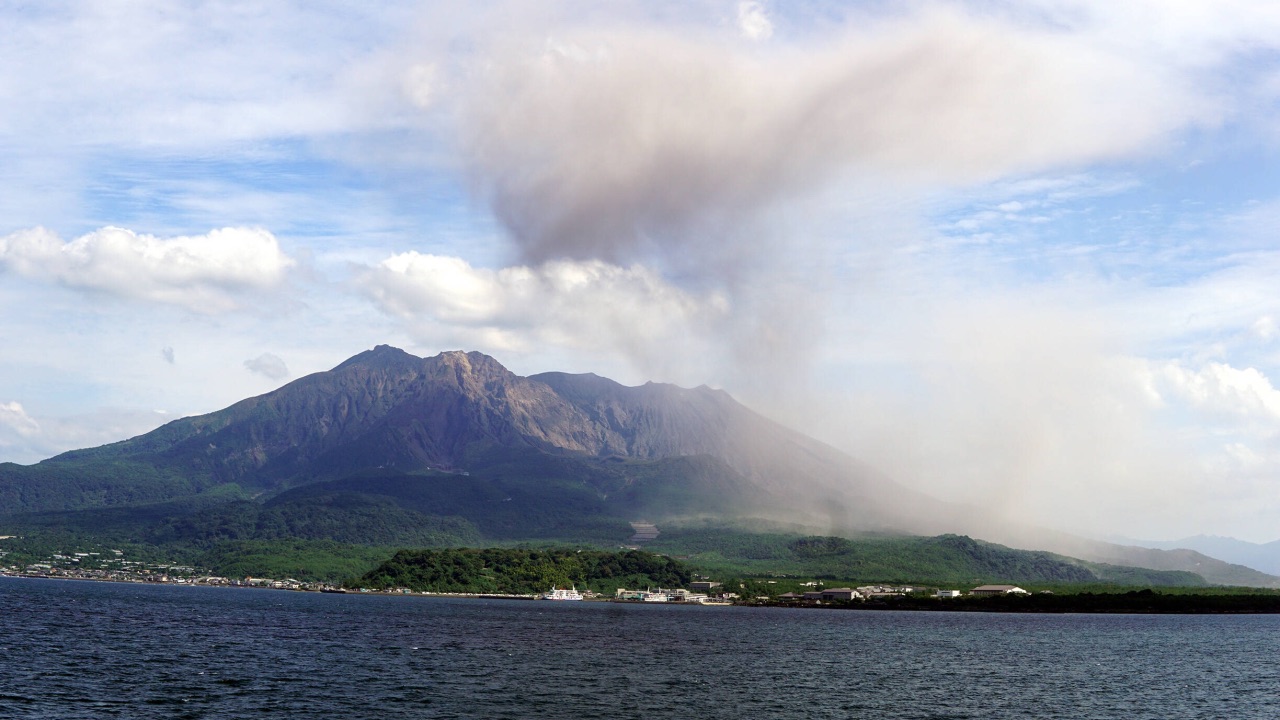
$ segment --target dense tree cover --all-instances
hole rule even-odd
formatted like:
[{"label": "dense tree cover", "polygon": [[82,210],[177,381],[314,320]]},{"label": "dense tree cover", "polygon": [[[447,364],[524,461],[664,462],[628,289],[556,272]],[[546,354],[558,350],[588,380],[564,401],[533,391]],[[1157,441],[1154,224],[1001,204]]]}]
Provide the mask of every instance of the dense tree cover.
[{"label": "dense tree cover", "polygon": [[259,503],[227,493],[206,494],[165,503],[62,512],[39,513],[0,519],[0,531],[30,534],[74,534],[106,542],[129,543],[202,549],[223,541],[304,539],[333,541],[341,543],[388,546],[422,546],[475,545],[482,540],[475,526],[462,518],[433,516],[402,508],[389,498],[352,492],[317,494],[286,502]]},{"label": "dense tree cover", "polygon": [[61,457],[28,466],[0,462],[0,514],[18,513],[33,510],[69,510],[91,507],[156,502],[193,494],[213,485],[206,477],[174,470],[158,464],[126,460],[67,457]]},{"label": "dense tree cover", "polygon": [[526,594],[543,592],[552,587],[575,587],[610,593],[614,588],[651,586],[680,587],[686,585],[691,577],[686,567],[673,559],[639,551],[613,552],[561,549],[488,548],[475,549],[401,550],[386,562],[347,585],[377,589],[401,587],[430,592]]},{"label": "dense tree cover", "polygon": [[282,494],[274,502],[290,502],[321,494],[354,492],[386,498],[403,508],[428,515],[462,517],[472,523],[485,538],[501,542],[540,539],[615,545],[630,534],[629,515],[611,505],[594,489],[575,477],[543,477],[542,473],[551,471],[544,461],[522,469],[499,465],[482,472],[465,475],[454,473],[422,473],[413,475],[383,471],[298,488]]},{"label": "dense tree cover", "polygon": [[293,539],[268,541],[262,540],[220,542],[193,557],[192,562],[216,575],[230,578],[261,577],[280,579],[291,578],[304,581],[323,581],[337,583],[350,578],[360,576],[384,562],[392,550],[387,548],[345,544],[335,542]]},{"label": "dense tree cover", "polygon": [[[697,570],[723,576],[778,575],[805,576],[866,582],[905,583],[976,584],[1003,582],[1020,583],[1074,583],[1109,582],[1131,585],[1206,585],[1204,579],[1191,573],[1121,568],[1085,562],[1045,552],[1017,550],[956,535],[929,537],[869,535],[857,538],[806,537],[793,534],[746,532],[734,528],[667,529],[649,547],[656,551],[689,555],[688,563]],[[777,585],[763,590],[785,593]]]},{"label": "dense tree cover", "polygon": [[1188,587],[1204,587],[1208,584],[1203,577],[1195,573],[1187,571],[1161,570],[1113,565],[1102,563],[1081,563],[1092,571],[1101,582],[1113,586],[1129,586]]},{"label": "dense tree cover", "polygon": [[[396,478],[363,478],[370,493],[342,489],[339,484],[323,483],[281,495],[264,504],[247,498],[235,485],[187,499],[147,505],[5,517],[0,534],[24,534],[26,545],[42,537],[52,538],[43,546],[81,549],[108,544],[117,547],[148,548],[146,556],[199,564],[220,574],[274,576],[280,573],[300,579],[337,579],[361,574],[391,553],[386,549],[378,558],[359,548],[335,554],[333,548],[347,546],[431,548],[500,544],[532,529],[547,533],[570,526],[563,536],[543,536],[543,542],[612,546],[630,531],[621,521],[575,518],[575,510],[506,498],[520,495],[520,487],[481,483],[463,487],[468,478],[457,476],[450,484],[460,497],[457,506],[442,502],[436,478]],[[1098,583],[1115,587],[1205,586],[1203,579],[1192,573],[1148,570],[1088,563],[1043,552],[1020,551],[951,534],[932,538],[870,535],[853,538],[819,537],[718,528],[667,528],[648,549],[686,557],[690,568],[715,578],[760,576],[817,578],[845,583],[931,584],[962,587],[997,581],[1052,587]],[[482,528],[462,518],[422,512],[455,510],[472,503],[498,507]],[[775,595],[801,588],[778,580],[755,588],[740,580],[743,595]],[[270,556],[279,551],[279,563]]]}]

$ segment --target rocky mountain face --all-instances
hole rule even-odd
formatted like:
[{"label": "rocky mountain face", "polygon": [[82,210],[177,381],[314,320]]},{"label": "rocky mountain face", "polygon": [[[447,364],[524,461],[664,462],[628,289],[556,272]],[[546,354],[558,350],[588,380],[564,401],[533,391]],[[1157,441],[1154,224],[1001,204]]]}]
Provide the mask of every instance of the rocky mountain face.
[{"label": "rocky mountain face", "polygon": [[151,433],[97,449],[69,453],[47,461],[53,463],[86,459],[146,457],[221,482],[240,482],[267,489],[370,467],[395,467],[407,470],[459,466],[473,444],[554,448],[591,453],[598,445],[583,417],[547,387],[512,374],[493,359],[479,353],[451,352],[423,360],[386,345],[353,357],[332,370],[307,376],[271,393],[242,401],[222,411],[175,421]]},{"label": "rocky mountain face", "polygon": [[[61,510],[172,499],[234,484],[258,496],[375,471],[485,473],[501,466],[510,477],[517,466],[542,467],[555,458],[564,477],[574,477],[604,498],[643,482],[687,504],[689,492],[676,492],[681,482],[703,486],[703,495],[726,508],[779,518],[800,518],[820,507],[821,522],[833,531],[856,528],[925,529],[924,513],[945,509],[942,504],[873,475],[843,454],[752,412],[722,391],[651,383],[631,388],[599,376],[551,373],[521,378],[484,353],[447,352],[425,359],[385,345],[352,357],[332,370],[301,378],[275,391],[206,415],[179,419],[143,436],[97,448],[70,452],[29,467],[0,466],[0,497],[15,511]],[[718,510],[703,503],[690,511],[702,514]],[[663,510],[647,500],[649,511]]]}]

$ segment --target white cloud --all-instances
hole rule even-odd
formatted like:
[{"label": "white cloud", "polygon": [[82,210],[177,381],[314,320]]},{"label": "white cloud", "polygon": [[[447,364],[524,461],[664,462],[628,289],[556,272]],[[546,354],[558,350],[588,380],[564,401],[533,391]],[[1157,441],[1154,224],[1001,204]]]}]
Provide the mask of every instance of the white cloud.
[{"label": "white cloud", "polygon": [[766,13],[762,4],[753,0],[745,0],[739,3],[737,11],[738,26],[743,37],[752,40],[764,40],[770,38],[773,32],[773,26]]},{"label": "white cloud", "polygon": [[0,426],[22,437],[28,437],[40,432],[40,425],[26,413],[22,405],[15,401],[0,404]]},{"label": "white cloud", "polygon": [[1182,362],[1169,362],[1160,369],[1158,375],[1167,387],[1167,392],[1184,401],[1196,410],[1216,416],[1271,421],[1275,430],[1280,431],[1280,391],[1275,388],[1268,377],[1256,368],[1237,368],[1225,363],[1211,362],[1197,370],[1188,369]]},{"label": "white cloud", "polygon": [[611,349],[633,354],[641,362],[656,362],[675,348],[688,347],[691,338],[696,338],[729,315],[727,299],[717,294],[697,296],[676,288],[641,266],[622,267],[599,261],[555,261],[536,266],[518,266],[496,269],[474,268],[463,259],[406,252],[391,257],[359,274],[358,285],[382,310],[405,321],[419,341],[438,344],[442,337],[453,337],[495,352],[526,351],[542,345],[596,351]]},{"label": "white cloud", "polygon": [[275,237],[265,230],[249,228],[225,228],[203,235],[165,239],[108,226],[65,243],[48,229],[40,228],[22,231],[0,238],[0,267],[26,277],[52,280],[72,288],[101,292],[111,295],[182,306],[200,312],[217,312],[236,308],[240,303],[237,295],[244,291],[264,290],[279,285],[295,262],[283,253]]},{"label": "white cloud", "polygon": [[1270,315],[1264,315],[1255,320],[1251,327],[1251,331],[1256,338],[1263,341],[1269,341],[1277,336],[1277,324],[1274,317]]},{"label": "white cloud", "polygon": [[402,88],[405,95],[413,105],[422,110],[430,107],[437,92],[438,74],[435,64],[415,64],[408,69],[402,81]]},{"label": "white cloud", "polygon": [[283,359],[271,353],[265,353],[257,357],[244,362],[245,368],[269,379],[279,381],[289,376],[289,370]]}]

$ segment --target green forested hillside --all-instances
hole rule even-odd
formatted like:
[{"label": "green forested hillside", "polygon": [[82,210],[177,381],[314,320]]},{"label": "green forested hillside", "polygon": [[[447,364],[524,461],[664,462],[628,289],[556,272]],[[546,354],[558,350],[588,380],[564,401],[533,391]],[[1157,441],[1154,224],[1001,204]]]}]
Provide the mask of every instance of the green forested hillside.
[{"label": "green forested hillside", "polygon": [[631,535],[629,521],[638,517],[662,518],[667,513],[695,513],[735,507],[728,490],[737,476],[722,462],[706,455],[649,461],[588,458],[492,447],[472,459],[474,472],[422,471],[407,473],[385,468],[368,470],[338,479],[309,483],[272,495],[255,497],[235,483],[224,484],[197,495],[159,502],[0,516],[0,534],[40,529],[72,532],[125,542],[194,544],[203,547],[222,540],[324,539],[344,543],[399,546],[479,545],[484,541],[552,540],[613,546]]},{"label": "green forested hillside", "polygon": [[191,557],[191,562],[215,575],[230,578],[261,577],[337,583],[362,575],[386,560],[395,551],[390,548],[343,544],[329,541],[295,540],[266,541],[223,541]]},{"label": "green forested hillside", "polygon": [[475,549],[404,550],[349,585],[377,589],[405,587],[416,591],[473,593],[534,594],[556,587],[575,587],[608,593],[619,587],[642,587],[649,586],[682,587],[690,581],[690,573],[684,565],[670,558],[639,551],[613,552],[562,549],[542,550],[488,548]]},{"label": "green forested hillside", "polygon": [[1077,583],[1110,582],[1129,585],[1204,586],[1204,579],[1191,573],[1159,571],[1094,564],[1045,552],[1018,550],[957,535],[931,537],[870,535],[858,538],[818,537],[779,533],[755,533],[723,528],[674,529],[666,531],[648,548],[685,557],[694,569],[738,575],[779,575],[806,576],[894,583]]},{"label": "green forested hillside", "polygon": [[388,546],[430,546],[479,544],[483,535],[470,522],[461,518],[428,515],[398,506],[390,497],[353,492],[334,492],[311,495],[286,502],[263,503],[236,497],[199,497],[140,506],[104,508],[79,511],[39,513],[8,518],[2,522],[5,533],[57,533],[95,538],[99,541],[185,548],[206,548],[221,541],[323,540],[345,544]]}]

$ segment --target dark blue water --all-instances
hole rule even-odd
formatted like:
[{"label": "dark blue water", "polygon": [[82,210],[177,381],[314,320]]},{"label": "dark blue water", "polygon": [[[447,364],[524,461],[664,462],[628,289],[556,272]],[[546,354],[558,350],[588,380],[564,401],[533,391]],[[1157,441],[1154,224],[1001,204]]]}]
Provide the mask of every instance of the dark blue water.
[{"label": "dark blue water", "polygon": [[246,718],[250,717],[459,718],[751,717],[756,718],[1280,718],[1280,616],[1133,616],[968,614],[725,608],[341,595],[0,578],[0,718]]}]

